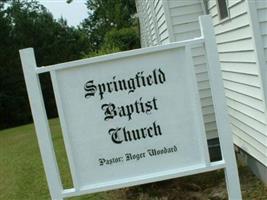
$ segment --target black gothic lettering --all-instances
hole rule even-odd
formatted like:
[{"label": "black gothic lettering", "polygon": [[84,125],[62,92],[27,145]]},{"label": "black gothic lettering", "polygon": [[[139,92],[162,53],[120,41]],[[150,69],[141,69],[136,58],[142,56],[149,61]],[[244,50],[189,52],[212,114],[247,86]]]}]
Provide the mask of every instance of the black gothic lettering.
[{"label": "black gothic lettering", "polygon": [[154,69],[151,74],[144,75],[144,71],[138,72],[132,77],[128,79],[123,79],[119,80],[118,81],[116,76],[113,76],[111,81],[107,81],[106,83],[94,84],[93,85],[94,81],[92,80],[87,81],[84,86],[85,94],[85,98],[89,98],[91,96],[95,96],[96,92],[97,92],[100,98],[100,100],[104,99],[104,97],[107,93],[111,93],[121,91],[127,91],[129,95],[130,93],[134,93],[137,88],[145,87],[160,84],[164,84],[166,80],[166,78],[165,74],[161,68],[158,69]]},{"label": "black gothic lettering", "polygon": [[95,81],[91,80],[89,81],[87,81],[84,86],[84,90],[86,91],[85,98],[89,98],[90,96],[94,96],[97,89],[95,85],[92,83]]}]

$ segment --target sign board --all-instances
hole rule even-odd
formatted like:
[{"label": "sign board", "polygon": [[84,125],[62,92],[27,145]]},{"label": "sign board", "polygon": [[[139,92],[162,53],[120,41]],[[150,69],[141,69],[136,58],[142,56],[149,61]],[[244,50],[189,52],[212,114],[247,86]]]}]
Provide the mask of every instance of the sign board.
[{"label": "sign board", "polygon": [[103,62],[99,62],[83,66],[56,71],[53,77],[53,84],[58,86],[54,94],[61,99],[64,115],[66,126],[73,157],[79,185],[84,186],[118,179],[134,177],[150,173],[187,167],[192,165],[205,164],[205,152],[203,147],[206,142],[203,139],[205,135],[196,84],[192,67],[186,60],[185,46],[156,52],[146,55],[140,54],[126,58]]},{"label": "sign board", "polygon": [[[206,45],[207,57],[213,67],[218,67],[217,54],[213,55],[216,50],[215,46],[205,44],[205,33],[203,38],[162,46],[120,53],[106,56],[60,64],[52,66],[36,68],[36,65],[32,49],[21,50],[21,58],[38,138],[52,198],[57,199],[105,190],[118,188],[161,180],[223,168],[227,171],[231,167],[232,178],[226,177],[229,186],[235,185],[233,189],[229,189],[229,197],[241,199],[238,178],[230,136],[224,135],[221,139],[224,160],[214,163],[210,162],[197,85],[191,53],[192,46],[198,44]],[[55,157],[37,74],[50,72],[62,129],[64,141],[70,166],[74,189],[63,190]],[[216,81],[213,91],[220,87],[222,94],[223,90],[220,77],[216,77],[215,73],[210,72],[211,78],[209,82]],[[217,121],[219,131],[224,132],[227,121],[221,122]],[[219,107],[225,106],[219,96],[212,97]],[[208,19],[204,19],[201,24],[208,23]],[[216,119],[220,119],[219,115]]]}]

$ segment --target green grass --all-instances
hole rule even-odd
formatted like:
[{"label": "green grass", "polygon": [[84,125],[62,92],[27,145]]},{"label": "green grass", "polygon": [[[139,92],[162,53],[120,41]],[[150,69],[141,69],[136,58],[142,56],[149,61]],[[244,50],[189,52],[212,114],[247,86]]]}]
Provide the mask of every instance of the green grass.
[{"label": "green grass", "polygon": [[49,199],[49,195],[41,161],[40,155],[37,142],[35,137],[33,125],[28,125],[6,130],[0,132],[0,199],[6,200],[13,199],[37,199],[36,197],[40,196],[43,199]]},{"label": "green grass", "polygon": [[[34,199],[50,199],[42,162],[35,132],[33,124],[5,130],[0,132],[0,200],[11,200],[16,199],[20,200],[25,199],[29,200]],[[52,137],[54,142],[55,148],[61,171],[63,182],[65,187],[71,187],[71,180],[69,174],[69,170],[66,164],[66,158],[61,137],[59,124],[57,119],[50,120],[51,129],[53,133]]]},{"label": "green grass", "polygon": [[[41,200],[50,199],[46,180],[34,128],[32,124],[23,126],[15,128],[0,131],[0,200]],[[190,199],[188,194],[198,194],[208,195],[215,188],[221,188],[225,192],[224,176],[222,171],[215,172],[182,178],[164,182],[151,184],[107,192],[98,193],[70,199],[75,200],[84,200],[88,199],[93,200],[122,200],[127,199],[138,200],[178,200],[180,195],[182,199]],[[50,121],[51,131],[63,183],[65,189],[72,186],[69,170],[63,144],[59,123],[56,118]],[[267,200],[267,190],[261,182],[252,175],[250,171],[243,167],[240,170],[243,198],[249,200]]]}]

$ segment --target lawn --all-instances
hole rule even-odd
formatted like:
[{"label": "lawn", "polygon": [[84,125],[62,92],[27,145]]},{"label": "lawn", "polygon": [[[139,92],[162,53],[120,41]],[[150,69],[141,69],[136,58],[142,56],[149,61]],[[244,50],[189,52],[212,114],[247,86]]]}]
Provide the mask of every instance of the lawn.
[{"label": "lawn", "polygon": [[[15,128],[0,131],[0,200],[41,200],[50,199],[39,150],[33,125],[29,124]],[[226,195],[224,179],[224,175],[222,171],[216,171],[214,172],[182,178],[151,184],[107,192],[104,192],[70,199],[77,200],[116,200],[122,200],[126,199],[135,200],[205,200],[207,199],[214,200],[226,199]],[[244,166],[239,168],[243,198],[246,200],[267,200],[267,188]],[[52,131],[52,135],[64,187],[67,188],[72,187],[69,170],[66,164],[67,162],[62,139],[58,119],[54,119],[50,121],[50,126]]]}]

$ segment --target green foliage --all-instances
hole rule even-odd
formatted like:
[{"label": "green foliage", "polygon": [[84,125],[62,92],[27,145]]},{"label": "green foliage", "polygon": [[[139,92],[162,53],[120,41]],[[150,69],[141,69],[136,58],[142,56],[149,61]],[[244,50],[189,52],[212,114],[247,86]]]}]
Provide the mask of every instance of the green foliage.
[{"label": "green foliage", "polygon": [[98,51],[102,47],[106,33],[114,29],[120,29],[129,27],[133,26],[136,22],[134,15],[136,13],[135,2],[134,0],[87,0],[87,7],[89,11],[89,16],[82,24],[83,29],[87,32],[90,37],[91,45],[92,45],[92,49]]},{"label": "green foliage", "polygon": [[107,48],[103,48],[97,51],[93,51],[88,53],[89,54],[84,55],[84,58],[88,58],[93,57],[100,56],[108,54],[115,53],[120,51],[120,49],[115,47],[111,47]]},{"label": "green foliage", "polygon": [[[0,48],[0,129],[27,123],[31,120],[31,114],[26,91],[21,65],[18,53],[19,49],[30,47],[34,48],[38,67],[77,59],[84,57],[90,57],[132,49],[140,47],[136,19],[134,15],[136,11],[134,0],[87,0],[87,6],[89,10],[89,17],[83,22],[79,28],[69,27],[64,19],[56,21],[44,6],[40,5],[37,0],[0,0],[0,37],[1,39]],[[41,76],[42,88],[45,102],[49,118],[57,116],[53,94],[53,90],[50,81],[50,76],[47,74]]]},{"label": "green foliage", "polygon": [[135,49],[140,47],[140,40],[137,28],[135,27],[127,27],[129,28],[113,29],[106,34],[104,40],[103,48],[106,49],[108,49],[112,47],[115,47],[121,50],[122,51],[128,50]]},{"label": "green foliage", "polygon": [[[7,2],[8,6],[4,6],[0,4],[0,38],[2,39],[0,45],[0,129],[17,125],[27,123],[31,120],[31,113],[29,108],[27,95],[18,52],[22,48],[33,47],[36,55],[38,66],[47,65],[77,59],[90,50],[88,36],[80,29],[76,29],[72,27],[68,27],[63,19],[55,21],[50,13],[41,5],[36,1],[14,0]],[[48,112],[48,116],[52,117],[56,116],[56,111],[54,105],[52,90],[48,75],[41,77],[45,99]]]},{"label": "green foliage", "polygon": [[134,16],[136,12],[135,4],[134,0],[87,0],[87,7],[89,10],[89,17],[82,23],[82,27],[89,35],[93,51],[85,55],[85,57],[91,57],[96,56],[128,50],[134,49],[140,47],[139,31],[137,27],[137,20]]},{"label": "green foliage", "polygon": [[99,56],[122,51],[139,48],[140,46],[139,38],[137,29],[134,27],[132,28],[112,29],[112,30],[106,33],[102,47],[97,51],[90,52],[84,56],[85,58]]}]

